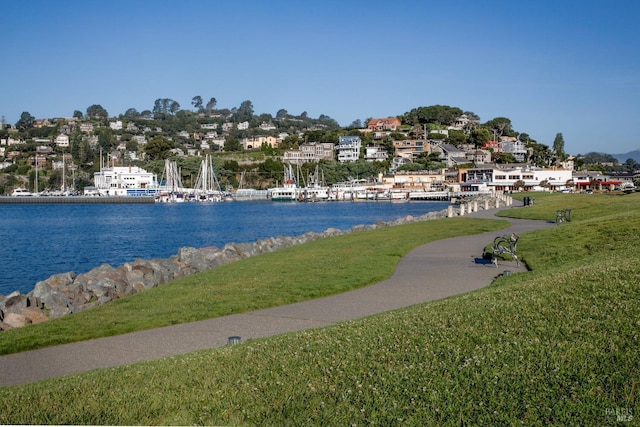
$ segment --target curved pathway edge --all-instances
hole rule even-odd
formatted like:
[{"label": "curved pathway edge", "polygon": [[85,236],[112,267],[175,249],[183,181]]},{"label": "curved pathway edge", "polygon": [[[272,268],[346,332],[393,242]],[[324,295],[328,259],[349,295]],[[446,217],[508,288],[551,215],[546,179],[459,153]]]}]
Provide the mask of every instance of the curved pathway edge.
[{"label": "curved pathway edge", "polygon": [[[344,293],[289,305],[127,334],[0,356],[0,387],[29,383],[49,378],[54,378],[99,368],[113,367],[227,345],[229,336],[238,336],[245,340],[330,325],[408,306],[448,297],[488,286],[506,270],[513,272],[526,271],[525,266],[516,267],[514,263],[501,261],[497,267],[480,258],[484,247],[498,235],[525,232],[552,226],[549,222],[500,218],[510,220],[511,226],[502,230],[435,241],[421,246],[411,251],[400,260],[392,276],[382,282]],[[497,209],[467,215],[471,217],[494,218]]]}]

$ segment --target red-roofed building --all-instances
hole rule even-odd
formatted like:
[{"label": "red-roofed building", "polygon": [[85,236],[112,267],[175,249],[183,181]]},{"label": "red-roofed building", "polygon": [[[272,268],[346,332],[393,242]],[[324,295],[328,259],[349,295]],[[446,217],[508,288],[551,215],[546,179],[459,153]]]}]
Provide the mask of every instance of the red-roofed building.
[{"label": "red-roofed building", "polygon": [[386,118],[371,118],[367,124],[367,129],[371,131],[394,131],[401,125],[401,121],[396,117],[390,117]]}]

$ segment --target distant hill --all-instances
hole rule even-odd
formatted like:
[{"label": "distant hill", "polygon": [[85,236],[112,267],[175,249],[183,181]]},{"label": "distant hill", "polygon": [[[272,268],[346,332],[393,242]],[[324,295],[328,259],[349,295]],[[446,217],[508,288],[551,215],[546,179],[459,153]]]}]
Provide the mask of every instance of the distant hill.
[{"label": "distant hill", "polygon": [[640,163],[640,149],[626,153],[620,154],[613,154],[612,156],[617,159],[619,163],[623,163],[628,159],[630,158]]}]

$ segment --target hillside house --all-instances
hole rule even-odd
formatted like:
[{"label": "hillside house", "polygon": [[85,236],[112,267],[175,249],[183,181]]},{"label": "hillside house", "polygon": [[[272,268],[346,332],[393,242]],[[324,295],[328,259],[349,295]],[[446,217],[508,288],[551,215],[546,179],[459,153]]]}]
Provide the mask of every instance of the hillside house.
[{"label": "hillside house", "polygon": [[262,122],[259,127],[264,131],[276,130],[277,129],[275,125],[272,123]]},{"label": "hillside house", "polygon": [[302,165],[301,164],[309,162],[318,162],[321,160],[334,160],[334,153],[335,145],[332,143],[326,143],[311,142],[300,144],[298,149],[287,150],[284,152],[283,161],[285,163]]},{"label": "hillside house", "polygon": [[340,136],[338,144],[336,147],[338,161],[342,163],[349,162],[353,162],[359,159],[362,144],[361,140],[359,136]]},{"label": "hillside house", "polygon": [[94,126],[92,123],[88,122],[84,122],[80,124],[80,131],[84,133],[89,133],[94,131]]},{"label": "hillside house", "polygon": [[375,144],[369,144],[365,149],[365,160],[369,162],[379,161],[383,161],[387,160],[388,156],[387,152],[384,148],[379,145]]},{"label": "hillside house", "polygon": [[425,153],[430,153],[430,148],[428,142],[422,139],[407,139],[405,140],[397,140],[393,142],[395,156],[400,157],[411,160],[417,158],[420,154]]},{"label": "hillside house", "polygon": [[371,118],[367,124],[367,129],[370,131],[396,131],[398,127],[402,124],[399,118],[395,117],[390,117],[386,118]]},{"label": "hillside house", "polygon": [[70,146],[70,140],[68,135],[64,134],[61,134],[56,137],[55,144],[59,147],[65,148]]},{"label": "hillside house", "polygon": [[462,150],[451,144],[441,143],[430,144],[431,152],[440,152],[440,159],[449,167],[453,167],[456,165],[464,164],[469,162],[466,156],[466,152]]},{"label": "hillside house", "polygon": [[243,138],[240,142],[244,150],[258,149],[264,145],[269,146],[276,149],[278,145],[277,138],[273,136],[254,136],[250,137]]},{"label": "hillside house", "polygon": [[502,152],[510,154],[514,157],[516,161],[521,163],[525,162],[528,156],[528,150],[525,143],[521,141],[516,139],[517,140],[511,140],[501,141],[499,145]]}]

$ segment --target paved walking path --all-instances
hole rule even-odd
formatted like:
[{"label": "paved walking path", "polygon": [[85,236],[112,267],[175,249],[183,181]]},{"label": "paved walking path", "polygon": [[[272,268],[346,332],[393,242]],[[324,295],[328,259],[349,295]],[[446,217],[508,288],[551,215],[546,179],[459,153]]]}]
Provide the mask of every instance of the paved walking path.
[{"label": "paved walking path", "polygon": [[[512,225],[504,230],[437,241],[416,248],[401,259],[391,277],[374,285],[341,294],[279,307],[207,320],[52,347],[15,354],[0,356],[0,387],[28,383],[95,369],[123,365],[227,345],[229,336],[240,336],[243,340],[270,336],[293,331],[326,326],[432,300],[439,299],[485,287],[506,270],[513,272],[526,271],[523,266],[517,267],[512,262],[500,261],[498,267],[480,258],[484,247],[498,235],[524,232],[551,226],[548,222],[510,219]],[[495,218],[496,209],[474,213],[468,216],[486,218]]]}]

